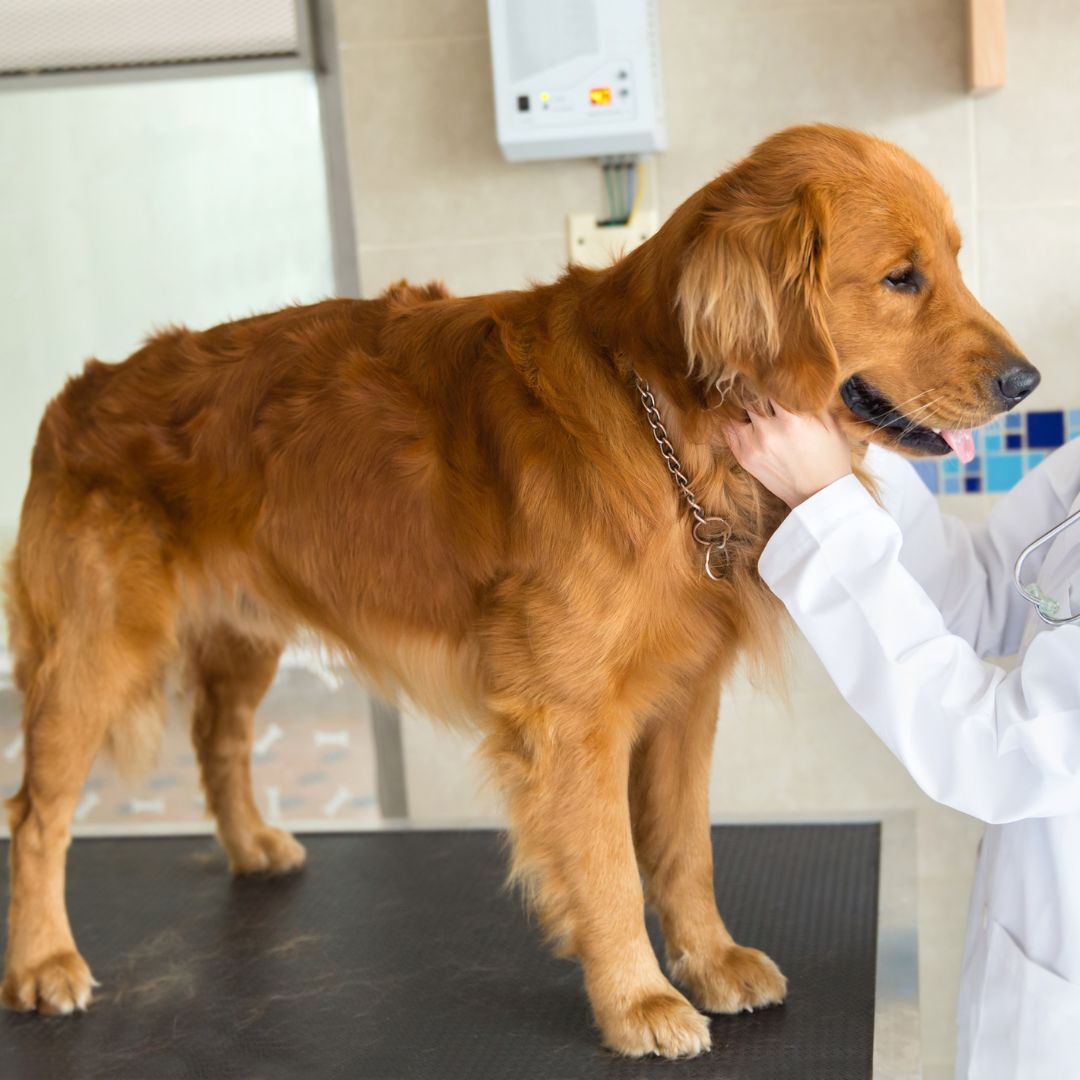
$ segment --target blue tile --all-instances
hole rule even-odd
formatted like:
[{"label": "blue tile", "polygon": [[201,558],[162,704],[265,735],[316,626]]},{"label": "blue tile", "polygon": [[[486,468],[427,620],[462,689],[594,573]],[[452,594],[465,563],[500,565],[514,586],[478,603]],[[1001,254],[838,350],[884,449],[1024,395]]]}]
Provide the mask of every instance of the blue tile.
[{"label": "blue tile", "polygon": [[964,465],[964,472],[969,475],[977,475],[981,472],[982,464],[982,460],[981,456],[977,455]]},{"label": "blue tile", "polygon": [[1023,476],[1023,460],[1022,455],[1005,453],[989,455],[986,464],[986,490],[992,492],[1004,492],[1010,490]]},{"label": "blue tile", "polygon": [[1064,416],[1061,410],[1054,411],[1028,412],[1027,417],[1027,443],[1030,448],[1053,448],[1061,445],[1065,442],[1064,431]]},{"label": "blue tile", "polygon": [[936,463],[929,461],[915,461],[913,464],[916,471],[931,492],[935,494],[939,493],[940,488],[939,479],[939,471]]},{"label": "blue tile", "polygon": [[1038,452],[1029,452],[1027,455],[1027,467],[1029,471],[1035,468],[1047,456],[1045,452],[1040,451]]},{"label": "blue tile", "polygon": [[955,474],[959,472],[960,468],[960,462],[955,456],[951,455],[944,459],[942,463],[942,469],[946,475]]},{"label": "blue tile", "polygon": [[966,493],[979,493],[982,489],[982,481],[980,476],[966,476],[964,482],[964,489]]},{"label": "blue tile", "polygon": [[1070,427],[1080,428],[1080,409],[1070,409],[1068,412],[1068,419]]},{"label": "blue tile", "polygon": [[1014,413],[1010,413],[1005,416],[1005,426],[1007,430],[1017,430],[1021,428],[1022,424],[1022,414]]},{"label": "blue tile", "polygon": [[960,478],[957,476],[946,476],[944,480],[944,490],[945,494],[957,494],[960,490]]},{"label": "blue tile", "polygon": [[1006,434],[1006,448],[1010,450],[1018,450],[1022,449],[1022,437],[1018,434]]},{"label": "blue tile", "polygon": [[983,441],[986,452],[994,452],[1002,450],[1002,437],[1000,433],[986,433]]}]

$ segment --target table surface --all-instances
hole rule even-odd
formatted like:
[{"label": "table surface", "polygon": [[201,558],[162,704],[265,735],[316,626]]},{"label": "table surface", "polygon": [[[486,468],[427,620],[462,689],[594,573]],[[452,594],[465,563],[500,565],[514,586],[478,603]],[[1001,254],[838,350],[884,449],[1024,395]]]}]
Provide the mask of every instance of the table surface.
[{"label": "table surface", "polygon": [[[506,860],[503,837],[492,831],[420,831],[308,836],[308,868],[291,879],[231,879],[214,841],[208,838],[84,839],[73,843],[69,858],[69,902],[76,938],[102,986],[89,1013],[69,1019],[0,1014],[0,1059],[4,1077],[254,1080],[297,1077],[390,1080],[651,1078],[757,1080],[856,1080],[872,1076],[880,831],[877,824],[722,825],[713,828],[716,888],[721,910],[737,941],[767,950],[789,977],[789,1000],[781,1008],[712,1020],[713,1052],[686,1062],[622,1061],[603,1050],[591,1022],[578,966],[548,954],[517,895],[503,888]],[[654,919],[649,933],[663,956]]]}]

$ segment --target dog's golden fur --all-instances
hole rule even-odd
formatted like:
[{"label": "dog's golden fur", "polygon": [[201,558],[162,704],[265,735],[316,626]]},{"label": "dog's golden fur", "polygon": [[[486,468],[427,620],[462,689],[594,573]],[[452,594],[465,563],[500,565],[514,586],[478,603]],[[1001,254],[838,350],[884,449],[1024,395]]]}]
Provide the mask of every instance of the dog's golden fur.
[{"label": "dog's golden fur", "polygon": [[[8,609],[18,684],[25,696],[25,783],[10,803],[13,879],[4,999],[11,1007],[64,1013],[88,1004],[92,978],[73,941],[62,897],[70,819],[91,761],[104,745],[135,766],[153,753],[166,670],[182,663],[196,695],[193,735],[209,807],[235,871],[288,871],[303,863],[303,848],[259,816],[248,775],[253,711],[272,679],[280,649],[300,626],[313,629],[389,692],[400,688],[437,714],[469,714],[485,732],[484,752],[509,801],[515,868],[551,937],[579,959],[604,1042],[623,1054],[693,1055],[710,1045],[704,1011],[731,1012],[781,1002],[786,981],[766,955],[734,943],[716,909],[708,825],[708,777],[720,686],[739,656],[776,657],[780,609],[755,572],[758,554],[785,509],[738,469],[718,433],[718,423],[770,398],[796,410],[837,409],[840,380],[860,370],[898,402],[934,387],[938,423],[984,420],[997,410],[981,383],[1012,343],[962,286],[954,259],[958,238],[944,197],[927,174],[895,147],[837,128],[784,131],[688,200],[652,239],[606,270],[571,269],[550,286],[463,299],[401,283],[373,301],[332,300],[198,331],[162,332],[122,364],[89,363],[45,411],[8,580]],[[708,581],[685,507],[655,445],[635,388],[635,372],[648,380],[699,502],[733,526],[723,581]],[[917,304],[880,286],[895,261],[913,257],[934,286]],[[675,989],[656,961],[642,921],[646,897],[661,917]],[[854,441],[877,434],[847,415]]]}]

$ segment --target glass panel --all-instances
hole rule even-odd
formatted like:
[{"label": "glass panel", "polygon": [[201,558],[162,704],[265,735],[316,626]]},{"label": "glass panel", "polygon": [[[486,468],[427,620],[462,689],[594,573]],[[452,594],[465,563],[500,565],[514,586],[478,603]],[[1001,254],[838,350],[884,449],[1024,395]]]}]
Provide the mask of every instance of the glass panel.
[{"label": "glass panel", "polygon": [[[297,72],[15,91],[0,96],[0,250],[19,256],[0,260],[0,289],[6,300],[0,333],[0,557],[14,539],[35,433],[46,403],[91,354],[105,360],[123,360],[153,329],[178,322],[197,328],[334,294],[322,142],[314,76]],[[376,817],[375,757],[368,697],[350,680],[343,682],[299,648],[286,652],[277,680],[256,714],[254,768],[256,796],[271,821],[344,825]],[[171,702],[158,768],[130,787],[102,760],[96,764],[78,805],[77,824],[98,831],[184,828],[206,820],[188,729],[191,706],[178,698]],[[11,796],[21,782],[20,702],[12,684],[12,662],[0,636],[0,796]]]}]

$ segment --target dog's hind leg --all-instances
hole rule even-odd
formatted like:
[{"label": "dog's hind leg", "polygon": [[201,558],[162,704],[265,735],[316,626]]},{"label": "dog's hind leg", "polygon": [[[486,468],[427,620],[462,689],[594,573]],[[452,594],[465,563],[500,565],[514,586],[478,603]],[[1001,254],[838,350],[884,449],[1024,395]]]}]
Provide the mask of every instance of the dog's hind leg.
[{"label": "dog's hind leg", "polygon": [[162,563],[151,571],[156,545],[152,538],[127,535],[123,545],[117,528],[106,540],[73,532],[70,536],[59,530],[40,542],[21,543],[9,580],[9,610],[18,684],[24,695],[24,780],[18,793],[9,802],[11,884],[5,975],[0,996],[8,1008],[65,1014],[88,1006],[93,982],[90,970],[76,948],[65,905],[65,861],[73,815],[91,763],[106,741],[113,744],[120,761],[145,759],[161,728],[163,672],[171,650],[171,586]]},{"label": "dog's hind leg", "polygon": [[300,869],[305,859],[304,848],[288,833],[265,823],[257,807],[250,778],[254,711],[273,681],[281,649],[279,645],[252,639],[223,624],[205,633],[189,649],[189,663],[196,693],[192,732],[208,809],[216,818],[218,833],[234,873],[282,873]]},{"label": "dog's hind leg", "polygon": [[771,959],[758,950],[735,944],[716,907],[709,819],[709,772],[719,698],[718,680],[711,676],[695,689],[683,709],[655,717],[633,751],[630,791],[635,847],[645,881],[647,898],[660,916],[672,978],[698,1006],[711,1013],[735,1013],[779,1003],[785,998],[786,980]]}]

